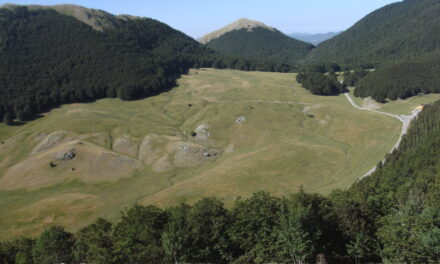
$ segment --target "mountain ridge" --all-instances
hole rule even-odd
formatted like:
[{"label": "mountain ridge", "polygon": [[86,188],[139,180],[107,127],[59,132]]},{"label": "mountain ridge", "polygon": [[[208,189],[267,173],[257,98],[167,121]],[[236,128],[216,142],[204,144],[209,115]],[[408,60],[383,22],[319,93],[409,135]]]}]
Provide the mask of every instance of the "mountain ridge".
[{"label": "mountain ridge", "polygon": [[222,28],[207,34],[200,38],[199,40],[202,44],[206,44],[211,41],[222,36],[223,35],[232,31],[238,30],[245,29],[248,31],[252,31],[255,28],[259,27],[267,29],[272,31],[276,31],[276,29],[256,20],[252,20],[245,18],[241,18],[237,20],[226,26]]},{"label": "mountain ridge", "polygon": [[351,27],[339,35],[318,45],[302,63],[330,62],[334,62],[352,67],[366,66],[375,67],[393,62],[423,55],[440,50],[440,18],[438,14],[440,11],[440,2],[433,0],[405,0],[405,1],[393,3],[376,10],[366,16]]},{"label": "mountain ridge", "polygon": [[291,37],[293,37],[292,38],[310,43],[316,46],[323,42],[336,36],[343,32],[344,31],[339,31],[337,32],[317,33],[316,34],[312,33],[292,33],[287,35]]},{"label": "mountain ridge", "polygon": [[298,61],[306,56],[315,46],[311,44],[291,38],[275,28],[266,25],[260,22],[245,19],[241,19],[221,29],[207,35],[200,40],[205,46],[223,54],[231,56],[237,56],[256,59],[260,59],[282,63],[296,67]]}]

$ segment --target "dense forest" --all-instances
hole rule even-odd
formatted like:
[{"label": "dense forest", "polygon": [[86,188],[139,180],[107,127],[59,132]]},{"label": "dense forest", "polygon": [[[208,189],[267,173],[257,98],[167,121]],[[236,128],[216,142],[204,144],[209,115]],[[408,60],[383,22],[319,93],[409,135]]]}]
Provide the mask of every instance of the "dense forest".
[{"label": "dense forest", "polygon": [[339,35],[329,40],[322,43],[315,49],[311,53],[305,62],[325,62],[330,61],[354,68],[362,66],[377,66],[404,59],[423,55],[431,52],[440,50],[440,16],[438,16],[440,9],[440,2],[437,0],[405,0],[400,2],[394,3],[379,9],[373,12]]},{"label": "dense forest", "polygon": [[372,96],[376,101],[383,102],[387,99],[394,100],[399,98],[404,99],[421,93],[425,94],[430,93],[439,93],[440,91],[440,63],[440,53],[433,53],[433,54],[415,59],[405,61],[382,67],[373,72],[360,81],[356,86],[355,95],[361,97]]},{"label": "dense forest", "polygon": [[291,70],[288,65],[269,61],[243,59],[223,56],[203,46],[191,38],[155,20],[144,18],[112,18],[118,22],[103,32],[98,31],[70,16],[63,15],[51,9],[30,10],[26,7],[0,8],[0,93],[0,119],[11,125],[14,118],[21,120],[31,119],[37,114],[62,104],[74,102],[85,102],[106,97],[118,97],[124,100],[134,100],[159,93],[175,86],[175,81],[179,74],[185,73],[192,67],[234,68],[242,70],[277,71],[285,72]]},{"label": "dense forest", "polygon": [[246,29],[234,30],[224,34],[221,36],[212,40],[206,44],[206,46],[224,54],[228,55],[245,57],[271,60],[296,66],[298,65],[298,60],[307,55],[314,47],[313,45],[297,40],[291,38],[276,30],[271,30],[261,27],[257,27],[250,30]]},{"label": "dense forest", "polygon": [[328,96],[333,95],[337,95],[346,91],[345,86],[340,83],[337,78],[335,72],[341,69],[339,65],[331,63],[324,63],[322,64],[312,64],[305,67],[298,73],[296,77],[296,81],[302,85],[305,89],[309,90],[312,94]]},{"label": "dense forest", "polygon": [[135,206],[122,211],[120,221],[113,223],[101,218],[73,234],[58,226],[50,227],[34,239],[22,238],[0,244],[0,264],[105,263],[292,263],[314,263],[317,257],[324,258],[331,263],[438,263],[440,256],[440,162],[440,100],[421,112],[404,137],[398,150],[387,156],[385,162],[378,164],[376,173],[354,184],[349,190],[337,190],[326,196],[306,193],[302,191],[285,198],[277,198],[261,191],[246,199],[238,199],[231,208],[225,208],[222,202],[215,198],[204,198],[192,205],[184,204],[164,209],[153,206]]},{"label": "dense forest", "polygon": [[358,82],[370,73],[369,71],[362,69],[359,70],[347,71],[343,73],[343,85],[346,86],[352,87],[356,86]]}]

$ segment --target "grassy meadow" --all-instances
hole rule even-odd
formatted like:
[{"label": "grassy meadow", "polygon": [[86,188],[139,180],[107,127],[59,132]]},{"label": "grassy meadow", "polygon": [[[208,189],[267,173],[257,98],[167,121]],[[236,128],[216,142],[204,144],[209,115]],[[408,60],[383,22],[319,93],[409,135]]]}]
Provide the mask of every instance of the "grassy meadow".
[{"label": "grassy meadow", "polygon": [[[239,197],[246,197],[259,190],[264,190],[280,196],[295,192],[302,186],[306,191],[327,193],[336,188],[346,188],[378,163],[397,141],[401,128],[400,121],[383,115],[354,109],[343,95],[335,97],[314,96],[295,82],[295,74],[248,72],[228,70],[198,69],[182,77],[177,88],[157,96],[137,101],[123,102],[117,99],[104,99],[92,103],[64,105],[27,124],[9,127],[0,123],[0,239],[35,235],[48,225],[63,224],[72,232],[101,216],[115,221],[121,210],[136,203],[166,206],[184,202],[193,202],[201,197],[218,196],[228,205]],[[436,97],[431,95],[385,104],[383,110],[404,115],[418,104],[431,102]],[[55,158],[58,153],[74,149],[77,155],[73,160],[63,161]],[[56,168],[49,165],[56,162]]]}]

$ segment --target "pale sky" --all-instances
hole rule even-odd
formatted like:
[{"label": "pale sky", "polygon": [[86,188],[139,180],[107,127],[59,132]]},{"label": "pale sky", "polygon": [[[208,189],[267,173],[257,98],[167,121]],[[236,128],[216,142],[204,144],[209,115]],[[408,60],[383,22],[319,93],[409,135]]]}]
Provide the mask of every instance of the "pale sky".
[{"label": "pale sky", "polygon": [[126,14],[153,18],[161,21],[193,37],[198,38],[222,27],[240,18],[246,18],[259,21],[276,28],[287,34],[295,32],[308,33],[325,33],[331,31],[339,31],[347,29],[357,21],[373,11],[388,4],[400,1],[394,0],[220,0],[129,0],[119,1],[97,0],[19,0],[0,1],[0,3],[53,5],[67,3],[103,10],[115,14]]}]

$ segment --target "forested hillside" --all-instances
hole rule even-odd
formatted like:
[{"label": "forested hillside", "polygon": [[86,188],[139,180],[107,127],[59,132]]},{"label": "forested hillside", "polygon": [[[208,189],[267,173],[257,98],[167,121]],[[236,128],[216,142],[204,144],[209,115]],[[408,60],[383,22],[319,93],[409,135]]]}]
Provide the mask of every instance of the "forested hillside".
[{"label": "forested hillside", "polygon": [[439,179],[440,139],[440,101],[426,107],[412,125],[398,150],[388,156],[384,164],[379,164],[376,172],[345,191],[335,191],[328,197],[300,192],[285,198],[277,198],[261,191],[246,199],[238,199],[231,209],[227,209],[217,198],[205,198],[192,205],[183,204],[165,209],[149,206],[135,206],[122,212],[121,219],[115,223],[101,219],[73,234],[58,226],[49,228],[35,239],[22,239],[0,243],[0,260],[4,263],[166,263],[174,262],[197,263],[265,263],[272,262],[313,263],[318,255],[333,263],[437,263],[439,258],[440,232],[440,183]]},{"label": "forested hillside", "polygon": [[355,91],[356,96],[364,97],[371,96],[376,100],[382,102],[387,98],[393,100],[400,98],[404,99],[421,93],[425,94],[430,93],[440,93],[440,77],[438,73],[440,72],[440,53],[435,53],[430,55],[397,63],[387,66],[382,67],[373,72],[358,82]]},{"label": "forested hillside", "polygon": [[440,2],[436,0],[405,0],[384,7],[370,14],[343,33],[330,40],[323,42],[314,50],[306,61],[311,62],[331,61],[354,67],[365,66],[378,66],[391,62],[426,54],[440,49],[440,16],[438,16],[440,9]]},{"label": "forested hillside", "polygon": [[208,47],[227,55],[247,57],[257,59],[266,59],[298,66],[298,60],[302,58],[310,52],[314,47],[313,45],[297,40],[291,38],[276,30],[270,30],[266,28],[256,27],[251,30],[247,29],[234,30],[224,34],[219,37],[212,40],[206,44]]},{"label": "forested hillside", "polygon": [[105,97],[118,97],[124,100],[131,100],[160,93],[174,86],[177,76],[192,67],[238,68],[244,70],[283,71],[290,70],[285,65],[226,57],[204,47],[194,40],[162,23],[151,19],[144,18],[112,17],[112,27],[99,31],[71,16],[61,14],[49,8],[31,8],[16,6],[0,9],[0,97],[0,119],[11,125],[13,119],[27,120],[42,112],[61,104],[73,102],[83,102]]}]

